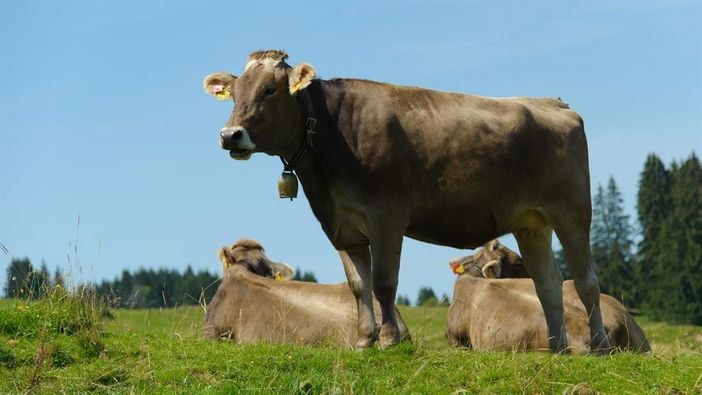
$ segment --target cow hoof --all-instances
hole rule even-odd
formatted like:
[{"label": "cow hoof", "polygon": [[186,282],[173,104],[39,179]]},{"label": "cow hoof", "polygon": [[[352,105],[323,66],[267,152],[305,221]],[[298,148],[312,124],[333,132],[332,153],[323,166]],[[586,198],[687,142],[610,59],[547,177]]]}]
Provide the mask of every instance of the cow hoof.
[{"label": "cow hoof", "polygon": [[375,338],[367,338],[360,340],[355,344],[354,349],[357,351],[361,351],[369,348],[375,343],[377,339]]},{"label": "cow hoof", "polygon": [[380,334],[379,345],[380,349],[385,349],[392,346],[396,345],[400,342],[399,329],[395,328],[390,325],[386,325],[381,328]]},{"label": "cow hoof", "polygon": [[399,340],[394,338],[390,338],[392,339],[386,340],[381,339],[378,344],[380,349],[386,349],[393,346],[397,345],[399,342]]},{"label": "cow hoof", "polygon": [[617,350],[613,347],[599,347],[595,348],[592,348],[590,353],[599,356],[604,356],[612,354]]},{"label": "cow hoof", "polygon": [[611,347],[608,336],[599,335],[604,339],[601,342],[597,337],[591,341],[591,353],[597,355],[607,355],[612,354],[615,350],[615,348]]}]

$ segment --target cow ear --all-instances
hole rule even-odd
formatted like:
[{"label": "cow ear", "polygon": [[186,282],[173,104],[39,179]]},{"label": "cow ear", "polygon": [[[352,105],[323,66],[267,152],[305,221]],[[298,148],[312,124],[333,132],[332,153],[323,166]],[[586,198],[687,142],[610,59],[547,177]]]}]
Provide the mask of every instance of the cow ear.
[{"label": "cow ear", "polygon": [[234,93],[234,84],[237,77],[231,74],[222,72],[214,73],[207,75],[203,82],[203,89],[209,94],[214,96],[219,100],[224,100],[233,99]]},{"label": "cow ear", "polygon": [[293,278],[295,273],[294,269],[288,265],[284,263],[269,262],[269,264],[273,273],[274,279],[279,280],[289,280]]},{"label": "cow ear", "polygon": [[499,260],[492,260],[485,265],[482,269],[483,276],[486,278],[500,278],[501,274],[501,266]]},{"label": "cow ear", "polygon": [[506,252],[505,256],[503,257],[503,261],[506,261],[506,263],[514,265],[523,265],[523,259],[515,252],[509,249],[505,248]]},{"label": "cow ear", "polygon": [[308,86],[316,77],[316,70],[312,65],[303,63],[296,66],[290,72],[288,77],[289,87],[289,91],[291,95],[295,95],[295,94]]},{"label": "cow ear", "polygon": [[225,247],[221,247],[218,252],[219,257],[222,264],[223,273],[224,272],[226,272],[230,267],[234,265],[234,261],[229,253],[229,249]]}]

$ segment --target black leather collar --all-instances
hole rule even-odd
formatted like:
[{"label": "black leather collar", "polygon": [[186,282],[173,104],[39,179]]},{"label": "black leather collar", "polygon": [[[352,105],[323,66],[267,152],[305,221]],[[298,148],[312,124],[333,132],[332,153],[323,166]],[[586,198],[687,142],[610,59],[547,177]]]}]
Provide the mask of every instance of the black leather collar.
[{"label": "black leather collar", "polygon": [[308,150],[314,147],[317,131],[316,132],[318,123],[314,115],[314,110],[311,98],[307,88],[300,91],[299,97],[302,102],[306,114],[305,129],[306,136],[302,143],[290,161],[287,161],[280,155],[281,162],[283,163],[285,172],[293,172],[296,166],[303,160],[306,155]]}]

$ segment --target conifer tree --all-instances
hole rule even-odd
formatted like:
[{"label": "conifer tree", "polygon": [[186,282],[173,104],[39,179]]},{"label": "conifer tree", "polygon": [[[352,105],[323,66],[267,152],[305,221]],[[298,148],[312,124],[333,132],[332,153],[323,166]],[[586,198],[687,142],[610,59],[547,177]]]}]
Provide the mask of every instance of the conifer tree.
[{"label": "conifer tree", "polygon": [[661,230],[660,239],[663,247],[658,258],[661,274],[656,285],[657,291],[649,300],[654,317],[678,323],[702,324],[702,262],[702,169],[698,158],[694,154],[680,165],[674,163],[671,167],[670,210]]},{"label": "conifer tree", "polygon": [[593,200],[593,216],[591,234],[591,243],[592,255],[600,282],[601,290],[619,299],[624,303],[629,305],[636,304],[634,297],[634,281],[632,267],[633,263],[632,248],[632,236],[633,230],[629,222],[629,216],[624,213],[622,197],[614,179],[610,177],[606,190],[600,185]]},{"label": "conifer tree", "polygon": [[54,274],[54,276],[52,284],[54,287],[59,287],[65,289],[65,281],[62,273],[60,269],[58,268],[57,268]]},{"label": "conifer tree", "polygon": [[34,286],[35,287],[35,291],[34,295],[37,297],[41,297],[46,295],[50,287],[50,277],[48,269],[46,264],[42,259],[42,263],[39,271],[36,272],[36,278]]},{"label": "conifer tree", "polygon": [[677,219],[678,223],[682,225],[681,244],[681,251],[679,265],[682,276],[679,290],[681,299],[684,300],[684,306],[681,306],[681,314],[684,322],[702,326],[702,166],[694,152],[681,166],[672,189],[673,214]]},{"label": "conifer tree", "polygon": [[291,280],[317,283],[318,282],[316,278],[316,277],[312,271],[304,271],[306,272],[299,271],[295,271],[294,275],[292,279]]},{"label": "conifer tree", "polygon": [[654,154],[648,154],[640,179],[637,200],[638,221],[642,238],[638,245],[637,258],[638,263],[635,275],[637,287],[637,296],[645,308],[655,308],[652,304],[660,303],[665,296],[660,288],[650,286],[654,284],[660,284],[665,272],[660,259],[665,250],[665,243],[662,236],[663,230],[671,209],[670,192],[671,176],[662,161]]},{"label": "conifer tree", "polygon": [[31,272],[34,270],[31,263],[28,258],[13,258],[6,272],[7,276],[5,290],[5,295],[10,298],[27,297],[29,293],[28,291],[28,287],[31,282]]},{"label": "conifer tree", "polygon": [[439,303],[435,293],[432,288],[426,287],[421,287],[418,293],[417,301],[415,306],[425,306],[423,305],[431,306],[435,306]]},{"label": "conifer tree", "polygon": [[407,296],[399,295],[397,298],[396,304],[400,306],[409,306],[411,303],[408,297]]}]

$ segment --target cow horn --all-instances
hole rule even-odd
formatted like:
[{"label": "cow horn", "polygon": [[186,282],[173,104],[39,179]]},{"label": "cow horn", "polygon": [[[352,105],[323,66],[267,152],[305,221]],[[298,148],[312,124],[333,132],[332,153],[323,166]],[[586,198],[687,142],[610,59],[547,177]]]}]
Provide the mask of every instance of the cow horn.
[{"label": "cow horn", "polygon": [[482,273],[485,278],[498,278],[501,276],[501,272],[500,261],[496,260],[492,260],[487,263],[482,269]]}]

